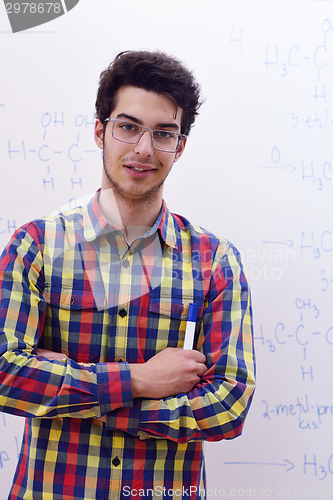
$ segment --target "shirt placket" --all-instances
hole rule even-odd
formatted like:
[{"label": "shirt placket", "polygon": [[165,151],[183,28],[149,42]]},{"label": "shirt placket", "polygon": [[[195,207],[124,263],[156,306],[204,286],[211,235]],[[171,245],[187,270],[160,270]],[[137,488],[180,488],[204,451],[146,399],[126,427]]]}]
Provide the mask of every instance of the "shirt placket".
[{"label": "shirt placket", "polygon": [[[122,234],[118,233],[115,238],[118,251],[118,259],[115,266],[111,264],[110,272],[116,272],[118,276],[112,276],[112,283],[116,284],[116,290],[112,288],[111,297],[112,301],[116,300],[117,304],[112,303],[112,309],[116,317],[115,325],[117,329],[112,329],[112,334],[115,335],[114,357],[114,361],[121,362],[126,360],[127,338],[128,332],[129,309],[131,294],[131,281],[132,253],[124,239]],[[123,479],[124,470],[123,465],[124,441],[124,433],[115,430],[112,434],[112,441],[109,465],[110,473],[109,500],[119,500],[121,493],[121,487]]]},{"label": "shirt placket", "polygon": [[130,248],[125,249],[121,248],[119,252],[120,258],[120,262],[118,280],[118,302],[116,324],[115,355],[115,361],[126,361],[126,353],[128,336],[129,316],[129,311],[131,296],[131,289],[133,256]]},{"label": "shirt placket", "polygon": [[109,500],[119,500],[121,493],[121,488],[123,476],[123,461],[124,441],[124,437],[123,433],[118,431],[114,431],[112,436],[112,440],[111,453],[109,464],[110,472],[110,479],[109,494],[108,496]]}]

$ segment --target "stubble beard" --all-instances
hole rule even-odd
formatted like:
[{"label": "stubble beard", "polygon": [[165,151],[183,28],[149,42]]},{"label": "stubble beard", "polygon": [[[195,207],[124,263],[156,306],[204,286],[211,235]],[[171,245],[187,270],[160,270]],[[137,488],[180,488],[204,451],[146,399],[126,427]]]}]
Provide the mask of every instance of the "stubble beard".
[{"label": "stubble beard", "polygon": [[112,160],[108,156],[107,152],[104,148],[103,161],[103,166],[104,172],[112,189],[115,196],[120,198],[126,205],[130,207],[149,206],[153,204],[158,197],[160,190],[163,185],[165,181],[166,177],[162,179],[160,183],[153,186],[148,190],[144,192],[136,194],[134,189],[130,194],[124,190],[112,177],[108,171],[107,167],[107,163],[111,164]]}]

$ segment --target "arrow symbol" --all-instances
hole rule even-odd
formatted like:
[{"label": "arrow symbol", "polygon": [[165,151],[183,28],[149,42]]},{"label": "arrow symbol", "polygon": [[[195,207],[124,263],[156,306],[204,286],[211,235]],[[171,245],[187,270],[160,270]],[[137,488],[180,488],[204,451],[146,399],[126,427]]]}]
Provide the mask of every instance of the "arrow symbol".
[{"label": "arrow symbol", "polygon": [[289,170],[289,172],[291,172],[297,170],[297,168],[289,164],[285,164],[285,166],[264,166],[260,168],[263,169],[276,169],[285,170]]},{"label": "arrow symbol", "polygon": [[268,244],[275,244],[288,245],[290,247],[294,246],[293,245],[293,241],[288,239],[287,238],[285,242],[281,241],[264,241],[261,243]]},{"label": "arrow symbol", "polygon": [[284,459],[284,463],[280,463],[262,462],[224,462],[225,465],[258,465],[263,466],[261,465],[275,466],[289,467],[285,471],[287,472],[291,470],[295,467],[293,463],[286,459]]}]

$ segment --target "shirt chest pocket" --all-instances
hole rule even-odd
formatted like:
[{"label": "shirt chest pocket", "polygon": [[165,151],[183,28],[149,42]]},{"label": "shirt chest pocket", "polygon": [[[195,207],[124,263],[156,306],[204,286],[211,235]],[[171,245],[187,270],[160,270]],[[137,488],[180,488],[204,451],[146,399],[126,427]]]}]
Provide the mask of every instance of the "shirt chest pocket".
[{"label": "shirt chest pocket", "polygon": [[178,299],[163,297],[155,298],[150,296],[149,306],[149,310],[147,334],[147,339],[150,348],[158,352],[167,347],[183,347],[184,342],[189,304],[193,302],[193,298],[189,297]]},{"label": "shirt chest pocket", "polygon": [[63,287],[59,288],[55,287],[50,288],[46,287],[44,293],[44,297],[48,305],[46,310],[46,314],[43,335],[41,342],[41,346],[45,348],[64,353],[72,359],[78,362],[89,363],[98,362],[102,353],[103,323],[104,309],[97,309],[94,293],[90,290],[77,290],[72,287]]}]

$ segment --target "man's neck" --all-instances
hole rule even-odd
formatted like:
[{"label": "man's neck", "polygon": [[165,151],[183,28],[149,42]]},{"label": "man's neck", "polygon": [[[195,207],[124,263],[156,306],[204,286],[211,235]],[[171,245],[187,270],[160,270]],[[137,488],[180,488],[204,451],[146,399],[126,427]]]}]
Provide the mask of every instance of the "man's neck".
[{"label": "man's neck", "polygon": [[102,189],[99,198],[99,206],[104,215],[111,224],[119,227],[123,232],[129,246],[134,240],[143,236],[154,224],[160,212],[162,204],[162,199],[157,199],[148,203],[146,201],[141,204],[138,203],[134,204],[115,197],[113,190],[110,188],[106,189]]}]

